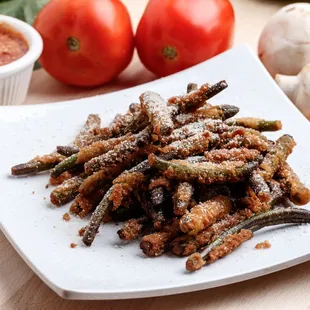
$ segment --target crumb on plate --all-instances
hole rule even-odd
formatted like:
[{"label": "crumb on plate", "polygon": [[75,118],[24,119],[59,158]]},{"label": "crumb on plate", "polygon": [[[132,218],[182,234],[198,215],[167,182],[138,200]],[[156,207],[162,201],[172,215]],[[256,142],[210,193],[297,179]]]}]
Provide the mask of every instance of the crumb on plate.
[{"label": "crumb on plate", "polygon": [[80,229],[79,230],[78,232],[79,236],[83,237],[86,229],[86,227],[83,227]]},{"label": "crumb on plate", "polygon": [[271,243],[270,245],[269,241],[265,240],[266,241],[261,242],[257,244],[256,244],[255,248],[258,249],[266,249],[271,247]]},{"label": "crumb on plate", "polygon": [[72,243],[71,242],[70,247],[73,248],[77,247],[77,244],[76,243]]},{"label": "crumb on plate", "polygon": [[66,221],[70,221],[71,219],[70,215],[67,213],[66,212],[63,216],[63,219]]}]

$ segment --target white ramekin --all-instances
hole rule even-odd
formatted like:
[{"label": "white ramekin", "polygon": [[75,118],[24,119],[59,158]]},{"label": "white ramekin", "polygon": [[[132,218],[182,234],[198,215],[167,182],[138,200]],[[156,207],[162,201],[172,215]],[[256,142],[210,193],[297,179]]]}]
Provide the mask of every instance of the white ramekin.
[{"label": "white ramekin", "polygon": [[19,59],[8,64],[0,67],[0,105],[19,105],[25,100],[28,90],[35,61],[40,57],[43,49],[43,42],[41,37],[37,31],[31,26],[15,18],[3,15],[0,15],[0,24],[6,24],[16,31],[23,35],[28,44],[29,49],[25,55]]}]

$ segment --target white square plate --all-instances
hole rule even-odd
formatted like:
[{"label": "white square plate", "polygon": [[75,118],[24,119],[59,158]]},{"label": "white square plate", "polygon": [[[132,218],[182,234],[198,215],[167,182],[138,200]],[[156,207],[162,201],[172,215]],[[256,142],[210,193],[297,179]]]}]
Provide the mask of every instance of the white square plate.
[{"label": "white square plate", "polygon": [[[54,150],[56,145],[64,145],[72,140],[90,113],[100,113],[104,123],[108,123],[117,112],[125,112],[129,103],[137,102],[139,94],[147,90],[158,92],[166,98],[173,95],[184,93],[188,82],[205,83],[214,83],[223,79],[227,80],[229,88],[213,99],[212,103],[238,105],[241,109],[240,115],[254,116],[270,119],[281,119],[283,123],[283,132],[269,135],[274,139],[284,132],[292,134],[297,142],[297,146],[288,160],[304,182],[309,185],[310,181],[310,164],[309,123],[280,90],[259,61],[246,46],[240,46],[187,70],[147,84],[102,96],[54,104],[0,108],[0,147],[1,229],[21,256],[43,281],[62,297],[73,299],[114,299],[148,297],[195,291],[240,281],[267,274],[308,260],[310,252],[310,226],[292,226],[284,228],[263,230],[233,253],[225,258],[197,272],[190,274],[185,272],[185,259],[165,255],[152,259],[147,258],[141,253],[138,242],[123,244],[116,234],[118,227],[113,224],[102,226],[93,246],[88,248],[83,245],[76,232],[88,222],[72,217],[71,222],[65,222],[61,217],[70,207],[53,208],[48,201],[51,189],[44,188],[48,181],[48,175],[43,175],[26,178],[13,178],[9,176],[11,166],[26,161],[38,154],[44,154]],[[263,251],[254,250],[255,243],[268,239],[272,245],[270,249]],[[74,241],[79,246],[72,250],[69,245]]]}]

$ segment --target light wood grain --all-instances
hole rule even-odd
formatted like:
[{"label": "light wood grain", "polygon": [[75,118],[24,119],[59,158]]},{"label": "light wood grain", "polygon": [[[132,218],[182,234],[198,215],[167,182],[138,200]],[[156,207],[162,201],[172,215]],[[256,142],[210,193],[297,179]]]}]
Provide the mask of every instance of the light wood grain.
[{"label": "light wood grain", "polygon": [[[308,292],[310,288],[310,262],[279,272],[259,278],[223,287],[193,293],[155,298],[120,301],[70,301],[61,299],[36,276],[17,254],[0,231],[0,309],[85,309],[89,310],[96,309],[132,309],[136,310],[153,309],[176,309],[180,310],[191,309],[284,309],[310,309],[310,304]],[[94,89],[83,90],[63,85],[54,80],[41,70],[34,73],[31,83],[30,91],[25,103],[34,104],[79,98],[90,96],[113,91],[136,85],[155,79],[154,75],[145,70],[135,54],[133,62],[117,80],[105,86]],[[232,0],[236,11],[237,22],[236,43],[247,43],[256,51],[258,37],[264,25],[270,16],[283,5],[287,5],[290,1],[254,0]],[[134,26],[136,26],[146,4],[147,0],[124,0],[130,11]]]}]

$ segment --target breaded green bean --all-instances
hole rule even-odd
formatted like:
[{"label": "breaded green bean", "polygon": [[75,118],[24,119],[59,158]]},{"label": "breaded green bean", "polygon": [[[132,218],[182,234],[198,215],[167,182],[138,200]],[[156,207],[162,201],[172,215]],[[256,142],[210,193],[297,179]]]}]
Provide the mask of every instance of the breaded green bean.
[{"label": "breaded green bean", "polygon": [[199,89],[189,92],[183,96],[176,96],[169,99],[169,104],[178,105],[180,112],[187,112],[196,110],[205,104],[205,101],[213,97],[228,87],[226,81],[221,81],[211,86],[212,85],[206,84],[202,85]]},{"label": "breaded green bean", "polygon": [[246,209],[244,210],[239,210],[232,214],[228,214],[222,219],[212,225],[205,230],[202,231],[195,236],[186,235],[175,238],[170,244],[170,248],[173,254],[180,256],[187,256],[192,254],[199,250],[202,247],[207,245],[214,240],[220,236],[223,232],[232,227],[253,216],[253,214],[250,210]]},{"label": "breaded green bean", "polygon": [[299,205],[303,205],[307,204],[310,200],[310,191],[300,180],[289,164],[285,163],[277,172],[276,175],[279,182],[283,191],[288,195],[288,197],[294,204]]},{"label": "breaded green bean", "polygon": [[74,145],[78,147],[82,147],[89,144],[89,141],[92,140],[93,132],[95,130],[100,128],[101,120],[98,114],[90,114],[87,119],[85,124],[83,128],[75,139],[73,143]]},{"label": "breaded green bean", "polygon": [[196,91],[198,88],[198,84],[194,83],[189,83],[187,86],[187,93],[189,93],[193,91]]},{"label": "breaded green bean", "polygon": [[133,103],[129,105],[129,112],[133,113],[138,112],[142,111],[141,110],[141,105],[137,103]]},{"label": "breaded green bean", "polygon": [[204,154],[206,161],[208,161],[216,163],[220,163],[224,161],[241,161],[245,162],[254,161],[258,161],[260,157],[261,156],[259,151],[254,149],[242,148],[233,148],[231,149],[225,149],[213,150],[205,152]]},{"label": "breaded green bean", "polygon": [[87,177],[84,181],[79,188],[79,192],[85,196],[89,196],[100,189],[104,186],[108,184],[111,184],[112,180],[125,170],[127,167],[128,169],[129,164],[125,163],[123,163],[119,165],[114,167],[108,167],[104,169],[98,171]]},{"label": "breaded green bean", "polygon": [[266,181],[270,181],[275,173],[282,167],[291,153],[293,149],[296,144],[292,136],[288,135],[284,135],[275,141],[275,145],[271,147],[260,166],[260,173]]},{"label": "breaded green bean", "polygon": [[225,120],[235,115],[239,112],[239,108],[235,106],[229,105],[221,105],[217,106],[213,106],[197,110],[195,112],[191,113],[182,114],[182,113],[175,116],[174,119],[175,124],[179,127],[183,126],[187,124],[199,121],[206,119],[221,120]]},{"label": "breaded green bean", "polygon": [[269,202],[271,198],[271,195],[270,190],[268,185],[265,181],[264,179],[259,172],[260,171],[255,171],[250,175],[249,182],[249,183],[260,201],[265,202]]},{"label": "breaded green bean", "polygon": [[[109,198],[115,189],[115,183],[108,191],[93,213],[88,226],[87,227],[83,238],[83,242],[88,246],[90,246],[95,238],[97,232],[102,221],[103,221],[104,217],[109,209],[109,208],[113,206],[112,202]],[[148,160],[144,160],[144,161],[135,166],[129,170],[123,172],[119,177],[119,181],[122,177],[126,177],[124,179],[131,173],[138,172],[141,174],[141,180],[143,174],[144,178],[145,176],[151,169],[150,164],[149,166]],[[133,189],[134,187],[138,187],[142,184],[139,183],[135,184],[131,184]],[[127,189],[128,191],[128,186]]]},{"label": "breaded green bean", "polygon": [[102,222],[105,216],[112,204],[110,200],[110,196],[113,189],[113,185],[104,196],[103,198],[92,214],[90,221],[86,228],[83,238],[83,243],[89,247],[92,243],[95,237],[100,225]]},{"label": "breaded green bean", "polygon": [[224,218],[231,210],[233,205],[231,200],[227,197],[223,196],[217,196],[212,199],[194,206],[190,211],[190,212],[182,216],[180,220],[180,227],[183,232],[192,235],[197,235],[199,232],[204,230],[213,224],[218,220]]},{"label": "breaded green bean", "polygon": [[176,129],[168,136],[161,137],[160,141],[161,145],[164,145],[169,144],[176,141],[180,141],[182,140],[203,132],[208,131],[215,133],[221,133],[225,131],[228,127],[223,122],[219,120],[213,120],[207,119],[199,122],[197,122],[191,123],[177,129]]},{"label": "breaded green bean", "polygon": [[80,185],[81,185],[83,181],[82,177],[77,176],[70,179],[66,180],[60,185],[55,188],[51,193],[50,195],[51,203],[57,206],[60,206],[65,204],[71,200],[77,195],[78,195],[78,189]]},{"label": "breaded green bean", "polygon": [[79,147],[75,146],[57,146],[56,150],[57,152],[58,153],[62,155],[67,157],[77,153],[79,152]]},{"label": "breaded green bean", "polygon": [[148,223],[148,219],[146,216],[142,216],[142,217],[136,219],[134,218],[129,220],[124,223],[123,228],[117,231],[118,235],[119,235],[120,239],[125,240],[133,240],[137,238],[142,231],[146,223],[147,224]]},{"label": "breaded green bean", "polygon": [[166,251],[168,250],[169,244],[170,241],[181,233],[179,223],[179,219],[176,218],[172,220],[172,223],[168,223],[163,229],[162,231],[154,233],[149,235],[143,236],[140,243],[140,247],[145,255],[149,257],[156,257],[161,255]]},{"label": "breaded green bean", "polygon": [[154,134],[160,137],[163,136],[168,135],[173,131],[174,126],[168,107],[166,103],[160,95],[156,93],[148,91],[144,93],[140,96],[140,100],[142,108],[145,111],[152,126],[153,134]]},{"label": "breaded green bean", "polygon": [[132,136],[131,134],[127,134],[118,138],[112,138],[107,140],[99,141],[95,142],[88,146],[86,146],[80,149],[78,153],[76,162],[77,164],[81,164],[86,162],[94,158],[106,153],[111,150],[113,150],[115,146],[126,141],[130,141]]},{"label": "breaded green bean", "polygon": [[241,127],[251,128],[260,131],[277,131],[282,129],[282,125],[281,121],[278,120],[270,121],[262,119],[249,117],[244,117],[246,118],[242,118],[230,119],[225,121],[226,124],[232,126],[243,126]]},{"label": "breaded green bean", "polygon": [[163,187],[161,186],[154,188],[150,191],[150,201],[153,206],[159,206],[163,204],[165,200],[165,192]]},{"label": "breaded green bean", "polygon": [[194,191],[194,189],[193,185],[187,182],[182,182],[178,184],[175,194],[173,196],[174,210],[174,214],[178,216],[184,215],[187,211],[187,209],[189,206],[191,202]]},{"label": "breaded green bean", "polygon": [[82,194],[78,194],[70,207],[70,212],[77,215],[81,218],[85,218],[89,213],[91,213],[100,202],[104,196],[105,192],[106,194],[106,189],[100,189],[92,195],[90,196],[85,196]]},{"label": "breaded green bean", "polygon": [[204,202],[208,200],[212,199],[217,196],[224,196],[231,197],[232,195],[231,190],[228,186],[224,185],[219,185],[217,184],[213,185],[199,184],[196,188],[195,193],[196,191],[197,197],[197,201],[200,202]]},{"label": "breaded green bean", "polygon": [[20,164],[12,167],[11,170],[11,174],[15,176],[24,176],[41,172],[49,170],[59,163],[60,162],[65,158],[64,156],[59,154],[55,152],[48,155],[38,156],[26,163]]},{"label": "breaded green bean", "polygon": [[232,183],[241,181],[251,173],[258,166],[257,162],[244,163],[239,161],[224,162],[220,164],[205,162],[207,163],[191,163],[185,160],[176,160],[168,161],[161,159],[153,154],[149,155],[149,162],[152,167],[157,169],[163,171],[165,176],[171,179],[176,179],[180,181],[195,181],[206,184],[219,183],[232,182]]},{"label": "breaded green bean", "polygon": [[122,203],[129,195],[134,189],[142,185],[146,180],[146,176],[140,172],[124,172],[118,177],[113,181],[113,189],[112,191],[109,199],[113,202],[113,210],[115,210],[122,205]]},{"label": "breaded green bean", "polygon": [[[246,220],[229,229],[224,232],[216,239],[205,248],[203,250],[201,253],[195,253],[191,255],[188,259],[186,263],[186,269],[189,271],[195,271],[199,269],[203,266],[215,260],[211,258],[217,258],[222,257],[213,253],[210,258],[210,253],[215,249],[224,244],[226,237],[233,236],[238,233],[242,230],[249,230],[253,232],[257,231],[265,227],[278,225],[292,223],[301,224],[310,222],[310,211],[305,209],[291,208],[278,208],[253,216]],[[224,247],[220,248],[227,254],[237,246],[241,243],[237,242],[235,244],[236,246],[232,246],[228,245],[226,251]],[[245,234],[250,237],[251,234]],[[244,242],[245,239],[242,238]]]},{"label": "breaded green bean", "polygon": [[209,131],[204,131],[206,132],[199,133],[186,139],[180,141],[176,141],[164,147],[159,149],[160,153],[167,155],[171,158],[175,157],[179,158],[183,158],[201,153],[209,149],[210,146],[218,141],[218,135],[210,133]]},{"label": "breaded green bean", "polygon": [[146,115],[141,109],[137,109],[137,111],[133,112],[129,112],[123,115],[119,115],[112,123],[109,127],[111,131],[113,136],[120,136],[125,135],[129,133],[137,133],[142,130],[147,126],[148,122]]},{"label": "breaded green bean", "polygon": [[140,148],[146,145],[150,142],[150,134],[148,128],[144,129],[144,130],[137,134],[130,136],[124,141],[118,144],[111,150],[104,154],[97,157],[93,158],[86,163],[85,164],[85,171],[90,174],[104,168],[111,166],[115,166],[125,161],[129,160],[132,156],[132,155],[140,150]]},{"label": "breaded green bean", "polygon": [[57,177],[64,172],[76,167],[77,163],[76,163],[78,156],[78,154],[74,154],[67,158],[66,158],[59,163],[52,169],[51,173],[51,177]]},{"label": "breaded green bean", "polygon": [[255,132],[254,130],[242,128],[236,128],[231,131],[220,134],[220,143],[217,147],[224,149],[241,148],[256,149],[261,152],[266,152],[270,147],[270,143],[267,138],[258,132]]},{"label": "breaded green bean", "polygon": [[285,192],[283,191],[279,182],[274,180],[271,180],[268,184],[270,188],[271,194],[271,199],[269,203],[271,206],[271,207],[276,205],[282,201],[284,197]]}]

